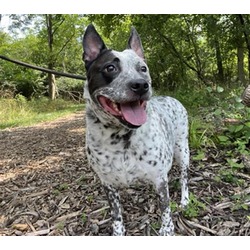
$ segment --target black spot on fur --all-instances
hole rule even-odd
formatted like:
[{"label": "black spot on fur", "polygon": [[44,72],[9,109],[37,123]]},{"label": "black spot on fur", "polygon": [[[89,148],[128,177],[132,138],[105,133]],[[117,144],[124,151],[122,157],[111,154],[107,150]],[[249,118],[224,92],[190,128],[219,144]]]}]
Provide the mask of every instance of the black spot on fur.
[{"label": "black spot on fur", "polygon": [[87,152],[90,156],[91,154],[91,152],[88,146],[87,148]]},{"label": "black spot on fur", "polygon": [[96,124],[100,123],[100,121],[97,117],[94,123]]},{"label": "black spot on fur", "polygon": [[129,148],[131,143],[130,139],[133,132],[131,129],[127,134],[123,135],[123,137],[122,137],[124,141],[124,149],[128,149]]},{"label": "black spot on fur", "polygon": [[123,219],[119,216],[116,218],[118,219],[116,220],[121,222],[122,220]]},{"label": "black spot on fur", "polygon": [[157,164],[157,162],[155,161],[150,160],[149,162],[148,160],[148,164],[151,165],[156,166]]},{"label": "black spot on fur", "polygon": [[119,140],[120,138],[119,134],[117,133],[112,133],[111,135],[111,139],[114,140]]},{"label": "black spot on fur", "polygon": [[101,122],[100,121],[96,116],[94,112],[92,110],[88,109],[86,113],[87,118],[91,120],[94,120],[94,124],[95,123]]},{"label": "black spot on fur", "polygon": [[121,140],[121,138],[118,133],[112,133],[110,137],[111,137],[111,143],[110,141],[111,145],[113,145],[118,144]]}]

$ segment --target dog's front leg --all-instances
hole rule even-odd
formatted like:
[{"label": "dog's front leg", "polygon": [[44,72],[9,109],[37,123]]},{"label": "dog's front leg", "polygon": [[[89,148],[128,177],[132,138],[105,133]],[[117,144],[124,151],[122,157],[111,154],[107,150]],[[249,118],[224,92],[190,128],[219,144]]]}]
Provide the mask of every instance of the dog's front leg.
[{"label": "dog's front leg", "polygon": [[160,199],[160,206],[162,214],[162,223],[159,233],[162,236],[170,236],[174,235],[174,226],[172,220],[171,214],[169,193],[168,185],[168,181],[163,179],[157,188],[157,189]]},{"label": "dog's front leg", "polygon": [[125,235],[125,228],[123,222],[121,207],[120,201],[120,197],[118,192],[113,186],[109,185],[104,185],[104,189],[106,193],[108,200],[111,212],[112,221],[113,221],[112,225],[113,229],[113,235],[116,236],[121,236]]}]

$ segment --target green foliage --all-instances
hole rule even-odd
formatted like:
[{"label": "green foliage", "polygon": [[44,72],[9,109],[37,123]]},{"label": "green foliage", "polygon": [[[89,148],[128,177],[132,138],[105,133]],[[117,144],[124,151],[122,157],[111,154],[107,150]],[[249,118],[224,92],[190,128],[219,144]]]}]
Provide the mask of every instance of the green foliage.
[{"label": "green foliage", "polygon": [[[212,87],[208,87],[202,91],[195,91],[189,95],[181,96],[179,92],[176,92],[176,97],[182,101],[187,108],[189,113],[189,127],[190,145],[192,148],[200,150],[206,147],[230,147],[236,149],[238,153],[245,154],[249,154],[250,132],[250,109],[245,107],[241,102],[240,96],[242,90],[241,88],[229,89],[216,85]],[[198,158],[202,157],[202,152],[200,152]],[[195,102],[191,101],[195,99]]]},{"label": "green foliage", "polygon": [[[15,93],[19,93],[27,97],[31,97],[35,93],[42,93],[44,89],[43,83],[43,79],[39,72],[16,65],[6,61],[1,60],[0,73],[0,87],[4,85],[14,86]],[[13,40],[8,41],[5,47],[0,47],[0,54],[6,55],[16,59],[21,59],[26,62],[32,62],[31,60],[33,51],[29,49],[32,48],[35,50],[35,45],[37,41],[34,36],[28,36],[24,38],[17,41]]]},{"label": "green foliage", "polygon": [[[249,154],[249,147],[247,146],[250,142],[250,109],[245,107],[242,103],[236,88],[234,91],[228,92],[223,96],[224,100],[219,102],[219,100],[217,106],[212,114],[214,117],[213,119],[216,121],[215,126],[217,127],[217,131],[214,136],[216,143],[224,147],[229,147],[236,149],[236,153],[245,154]],[[232,166],[239,168],[239,165],[231,160],[227,162]]]},{"label": "green foliage", "polygon": [[17,94],[15,97],[17,103],[21,106],[26,105],[27,104],[27,100],[26,97],[20,94]]},{"label": "green foliage", "polygon": [[197,149],[197,154],[192,157],[193,160],[196,161],[200,161],[204,159],[205,157],[205,152],[203,150],[199,149],[198,151]]},{"label": "green foliage", "polygon": [[61,221],[56,224],[56,229],[60,231],[64,231],[63,230],[65,227],[65,221]]},{"label": "green foliage", "polygon": [[[245,24],[249,26],[249,15],[199,15],[195,14],[191,15],[184,14],[176,15],[110,15],[40,14],[14,15],[10,15],[12,22],[9,35],[0,30],[0,54],[1,54],[33,64],[45,67],[51,67],[60,71],[85,75],[85,71],[82,62],[82,46],[81,42],[84,30],[87,24],[93,22],[108,46],[118,50],[124,49],[127,44],[131,26],[135,26],[140,34],[153,82],[153,87],[160,92],[179,89],[186,95],[192,94],[194,89],[203,93],[203,89],[211,90],[210,96],[196,95],[196,99],[190,98],[193,102],[197,102],[206,106],[212,96],[215,86],[219,85],[216,92],[223,91],[225,87],[232,87],[239,86],[245,83],[247,68],[244,58],[247,53],[243,31],[247,29],[239,21],[240,16],[245,20]],[[46,74],[26,69],[4,61],[0,66],[0,84],[11,83],[18,87],[17,92],[28,97],[46,93],[48,83]],[[239,48],[243,49],[242,56],[236,53]]]},{"label": "green foliage", "polygon": [[212,127],[209,125],[205,124],[199,120],[195,118],[191,120],[189,126],[189,142],[191,147],[195,149],[199,149],[202,147],[209,146],[213,146],[215,147],[213,140],[211,139],[209,133],[209,129]]},{"label": "green foliage", "polygon": [[176,213],[174,212],[178,211],[179,206],[178,205],[175,201],[170,201],[170,208],[172,213]]},{"label": "green foliage", "polygon": [[[186,15],[187,14],[175,15],[170,15],[93,15],[89,16],[90,21],[97,25],[98,29],[104,37],[108,45],[112,44],[112,48],[121,49],[125,47],[127,40],[129,29],[131,25],[135,26],[140,34],[151,73],[153,81],[153,85],[156,89],[171,90],[181,86],[187,88],[191,88],[199,86],[208,86],[214,83],[219,83],[226,86],[236,83],[236,79],[239,79],[243,84],[247,65],[244,62],[244,56],[247,51],[243,48],[243,57],[237,58],[236,49],[244,47],[243,31],[246,27],[242,27],[239,21],[240,16],[245,20],[248,26],[249,15]],[[237,71],[237,59],[243,66],[242,70]],[[225,35],[221,36],[222,32]]]},{"label": "green foliage", "polygon": [[[53,68],[59,71],[84,75],[84,69],[82,61],[82,51],[81,38],[84,31],[84,27],[85,17],[77,15],[47,15],[10,15],[12,22],[10,29],[11,37],[5,33],[0,31],[0,54],[35,65],[47,68]],[[37,97],[43,95],[48,94],[48,81],[47,74],[20,66],[1,59],[0,70],[0,87],[7,84],[15,86],[15,93],[20,93],[28,98]],[[51,21],[50,27],[53,37],[49,37],[48,29],[48,16]]]},{"label": "green foliage", "polygon": [[238,210],[242,209],[248,211],[249,209],[249,204],[248,204],[250,199],[250,195],[244,194],[245,193],[241,194],[238,194],[231,197],[231,198],[234,202],[234,206],[232,208],[233,212],[234,210]]},{"label": "green foliage", "polygon": [[239,152],[243,154],[246,153],[247,153],[248,150],[246,146],[247,145],[249,144],[250,136],[250,122],[246,121],[248,122],[243,122],[240,124],[234,124],[227,126],[226,130],[224,131],[223,135],[219,135],[217,136],[219,143],[225,146],[232,146],[236,147]]},{"label": "green foliage", "polygon": [[82,223],[85,224],[87,222],[88,218],[87,214],[84,212],[82,212],[81,219]]},{"label": "green foliage", "polygon": [[219,172],[218,176],[216,176],[215,180],[218,182],[224,182],[229,183],[233,185],[237,185],[237,187],[240,183],[239,179],[234,175],[234,171],[233,170],[229,168],[229,169],[225,167],[226,168],[222,168]]},{"label": "green foliage", "polygon": [[68,184],[67,183],[63,183],[59,185],[58,190],[63,191],[68,189]]},{"label": "green foliage", "polygon": [[186,209],[183,211],[184,215],[188,218],[194,218],[198,216],[204,211],[206,207],[204,203],[200,202],[193,193],[190,192],[189,201],[189,202]]},{"label": "green foliage", "polygon": [[53,189],[53,191],[52,191],[55,196],[59,196],[60,195],[60,191],[57,189]]},{"label": "green foliage", "polygon": [[159,230],[161,226],[161,222],[153,222],[151,225],[153,229],[154,227],[154,230],[158,231]]}]

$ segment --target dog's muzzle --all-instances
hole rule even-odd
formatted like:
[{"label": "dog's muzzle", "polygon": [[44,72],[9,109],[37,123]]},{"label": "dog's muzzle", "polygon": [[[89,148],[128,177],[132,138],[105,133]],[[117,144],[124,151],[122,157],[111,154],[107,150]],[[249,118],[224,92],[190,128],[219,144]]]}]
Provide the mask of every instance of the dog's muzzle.
[{"label": "dog's muzzle", "polygon": [[109,95],[104,94],[103,92],[96,96],[99,103],[105,112],[115,117],[122,123],[126,126],[131,128],[135,128],[139,127],[144,124],[147,120],[147,116],[146,109],[147,102],[150,98],[151,94],[150,87],[149,83],[143,79],[137,79],[131,81],[127,83],[128,93],[126,99],[120,98],[114,99]]},{"label": "dog's muzzle", "polygon": [[147,118],[146,110],[146,105],[147,101],[143,100],[133,101],[124,103],[120,103],[114,102],[106,97],[104,96],[99,96],[98,99],[100,103],[104,110],[117,118],[123,123],[126,125],[130,125],[130,127],[138,127],[142,125],[146,122]]}]

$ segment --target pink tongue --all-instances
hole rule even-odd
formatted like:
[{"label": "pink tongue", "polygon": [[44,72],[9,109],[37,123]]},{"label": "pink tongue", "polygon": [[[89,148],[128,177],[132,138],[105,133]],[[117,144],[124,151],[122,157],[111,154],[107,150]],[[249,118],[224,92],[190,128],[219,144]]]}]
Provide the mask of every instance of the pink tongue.
[{"label": "pink tongue", "polygon": [[145,123],[147,119],[147,115],[145,110],[143,106],[142,107],[138,101],[137,102],[133,102],[129,103],[120,104],[120,108],[122,113],[125,120],[131,124],[136,125],[134,126],[139,126]]}]

